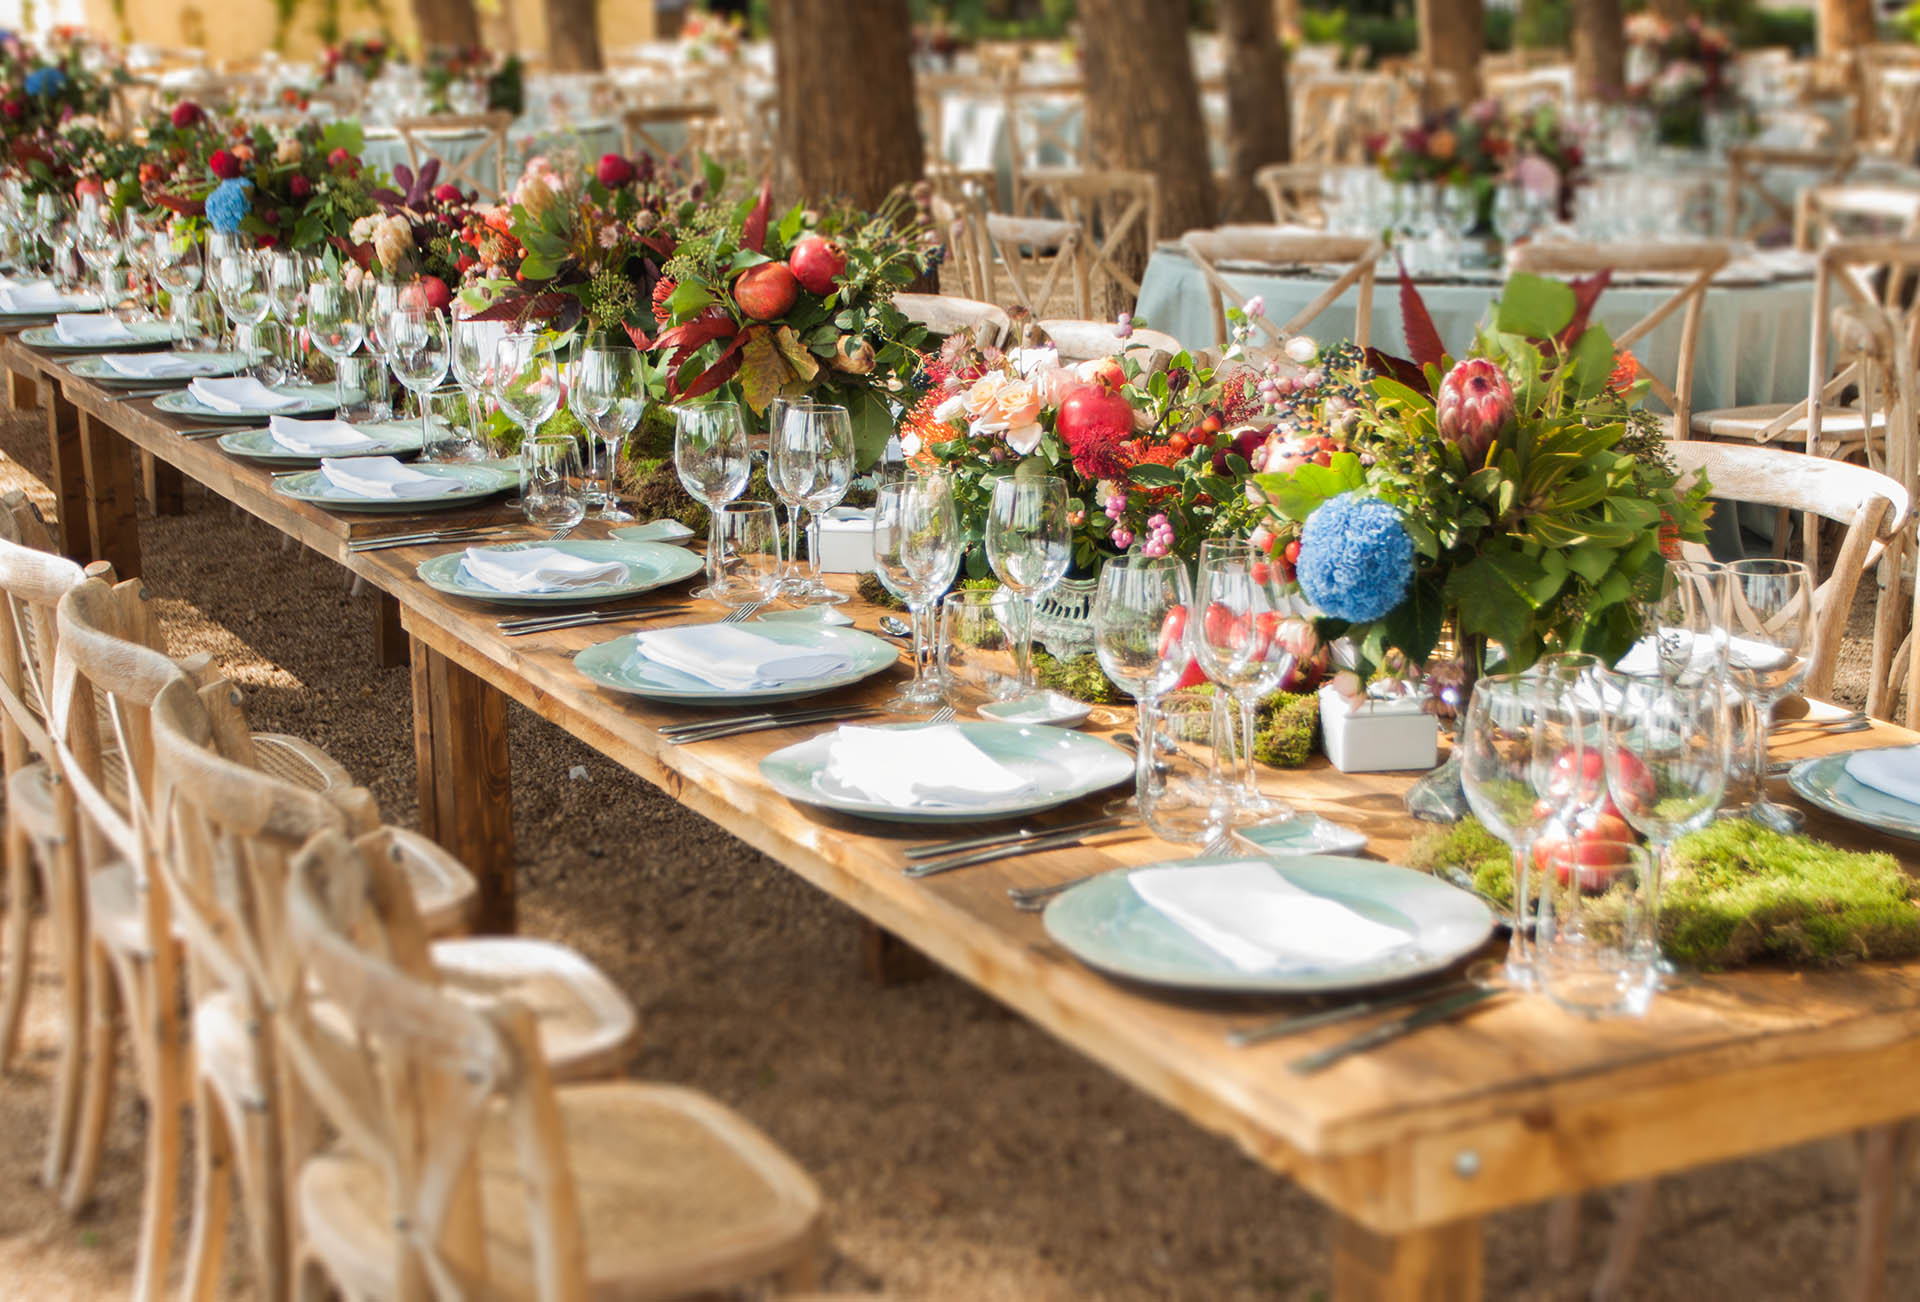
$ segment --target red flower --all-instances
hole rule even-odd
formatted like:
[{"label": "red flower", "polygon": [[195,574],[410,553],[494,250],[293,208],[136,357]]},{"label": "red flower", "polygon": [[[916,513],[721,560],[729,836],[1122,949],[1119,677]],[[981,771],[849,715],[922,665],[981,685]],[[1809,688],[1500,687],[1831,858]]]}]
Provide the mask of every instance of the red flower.
[{"label": "red flower", "polygon": [[296,174],[289,179],[289,195],[296,200],[305,200],[312,194],[312,183],[304,174]]},{"label": "red flower", "polygon": [[464,197],[459,187],[450,182],[437,186],[432,193],[432,197],[437,201],[444,204],[458,204]]},{"label": "red flower", "polygon": [[1623,349],[1615,354],[1614,365],[1609,378],[1608,387],[1616,392],[1624,392],[1632,386],[1638,375],[1638,364],[1630,350]]},{"label": "red flower", "polygon": [[337,169],[347,166],[353,161],[350,153],[343,147],[337,147],[328,154],[327,161],[329,167]]},{"label": "red flower", "polygon": [[162,171],[157,165],[150,162],[142,162],[137,169],[137,175],[139,183],[143,188],[151,186],[159,182],[162,176]]},{"label": "red flower", "polygon": [[1509,380],[1497,364],[1485,358],[1471,358],[1455,364],[1442,381],[1436,399],[1438,427],[1442,437],[1458,446],[1471,469],[1484,465],[1491,445],[1515,417],[1515,399]]},{"label": "red flower", "polygon": [[240,175],[242,169],[240,161],[233,153],[225,149],[219,149],[209,156],[207,164],[212,173],[220,179],[234,179]]},{"label": "red flower", "polygon": [[659,325],[666,326],[672,324],[672,314],[666,306],[666,302],[677,286],[670,278],[663,277],[655,284],[652,294],[653,314]]},{"label": "red flower", "polygon": [[0,111],[9,121],[18,121],[24,116],[25,108],[24,102],[17,98],[10,98],[0,101]]},{"label": "red flower", "polygon": [[176,104],[170,112],[170,122],[175,129],[185,129],[199,124],[204,118],[204,112],[195,102],[184,100]]},{"label": "red flower", "polygon": [[596,169],[596,175],[601,185],[610,190],[621,188],[634,180],[636,172],[632,163],[618,154],[606,153],[599,159]]}]

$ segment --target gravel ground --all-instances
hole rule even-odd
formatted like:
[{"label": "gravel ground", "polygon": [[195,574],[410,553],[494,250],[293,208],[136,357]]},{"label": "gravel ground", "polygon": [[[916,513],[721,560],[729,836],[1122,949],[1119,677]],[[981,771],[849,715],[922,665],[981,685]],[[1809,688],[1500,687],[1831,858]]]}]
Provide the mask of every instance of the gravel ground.
[{"label": "gravel ground", "polygon": [[[1314,1299],[1328,1293],[1328,1217],[1309,1197],[946,975],[881,990],[859,974],[854,916],[756,852],[516,706],[511,723],[524,930],[569,941],[603,966],[640,1005],[645,1035],[634,1075],[695,1085],[742,1109],[814,1173],[829,1202],[834,1256],[826,1282],[843,1293],[958,1300]],[[247,691],[253,727],[300,734],[322,745],[372,788],[391,822],[415,822],[407,673],[373,669],[370,605],[347,595],[343,572],[190,488],[186,515],[143,521],[147,576],[175,654],[208,650]],[[1852,1150],[1835,1143],[1704,1170],[1663,1182],[1630,1297],[1653,1300],[1825,1298],[1843,1275],[1851,1239]],[[53,1302],[123,1296],[129,1280],[139,1198],[140,1121],[126,1080],[96,1205],[74,1220],[36,1183],[54,1044],[50,981],[43,970],[21,1065],[0,1080],[0,1297]],[[1611,1222],[1611,1197],[1587,1198],[1579,1263],[1562,1273],[1547,1265],[1537,1210],[1494,1217],[1488,1228],[1488,1297],[1570,1300],[1584,1296]],[[0,415],[0,488],[34,484],[46,457],[38,419]],[[1907,1209],[1895,1225],[1890,1297],[1920,1297],[1920,1247]],[[249,1296],[237,1269],[231,1294]]]}]

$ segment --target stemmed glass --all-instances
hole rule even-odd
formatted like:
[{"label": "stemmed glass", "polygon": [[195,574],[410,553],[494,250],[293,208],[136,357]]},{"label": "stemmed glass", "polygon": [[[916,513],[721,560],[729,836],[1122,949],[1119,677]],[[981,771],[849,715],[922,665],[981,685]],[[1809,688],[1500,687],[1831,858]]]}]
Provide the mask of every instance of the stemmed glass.
[{"label": "stemmed glass", "polygon": [[536,330],[509,332],[497,342],[491,372],[491,391],[500,408],[522,432],[522,448],[558,410],[561,396],[558,372],[551,341]]},{"label": "stemmed glass", "polygon": [[[854,466],[853,435],[848,411],[844,407],[810,403],[789,403],[770,429],[769,477],[777,495],[789,508],[787,557],[789,576],[780,587],[782,597],[802,606],[843,602],[847,596],[828,587],[820,580],[819,515],[842,501],[851,483]],[[797,522],[802,507],[812,514],[808,574],[799,575],[797,558]]]},{"label": "stemmed glass", "polygon": [[1769,734],[1775,703],[1802,685],[1810,669],[1810,652],[1814,636],[1813,607],[1814,577],[1804,562],[1755,558],[1735,562],[1726,568],[1728,590],[1729,668],[1734,683],[1751,704],[1751,758],[1755,780],[1754,797],[1746,812],[1748,818],[1780,831],[1796,832],[1803,821],[1798,812],[1773,804],[1766,795]]},{"label": "stemmed glass", "polygon": [[711,403],[675,408],[674,462],[677,474],[686,490],[710,509],[706,586],[694,591],[695,596],[735,605],[735,598],[725,580],[722,562],[724,548],[719,515],[722,505],[743,493],[750,477],[750,455],[745,425],[738,407],[730,403]]},{"label": "stemmed glass", "polygon": [[1643,628],[1657,659],[1659,673],[1675,681],[1696,682],[1708,677],[1724,678],[1728,668],[1729,587],[1726,566],[1710,561],[1673,561],[1664,569],[1661,590],[1644,605]]},{"label": "stemmed glass", "polygon": [[312,344],[334,363],[337,414],[344,418],[348,404],[340,366],[341,361],[354,353],[364,339],[364,307],[358,292],[337,281],[314,281],[305,292],[309,335]]},{"label": "stemmed glass", "polygon": [[367,323],[365,333],[365,342],[368,352],[379,360],[382,377],[377,385],[381,391],[373,396],[376,420],[390,418],[392,413],[387,401],[388,394],[384,374],[391,364],[387,327],[394,313],[403,306],[402,286],[394,281],[373,280],[366,292]]},{"label": "stemmed glass", "polygon": [[1524,674],[1483,675],[1474,686],[1460,740],[1462,787],[1473,813],[1513,850],[1513,926],[1505,973],[1508,982],[1517,988],[1530,989],[1534,983],[1532,946],[1526,937],[1531,918],[1533,885],[1530,872],[1533,844],[1558,813],[1551,797],[1553,748],[1546,729],[1540,728],[1540,680]]},{"label": "stemmed glass", "polygon": [[157,213],[143,213],[129,209],[125,242],[128,260],[141,275],[143,287],[142,301],[147,305],[142,310],[146,319],[159,319],[159,285],[158,272],[162,255],[162,242],[167,233],[167,216],[164,211]]},{"label": "stemmed glass", "polygon": [[448,332],[445,314],[416,304],[400,308],[390,315],[384,325],[391,369],[402,385],[414,394],[419,407],[423,449],[432,446],[428,394],[442,382],[448,369]]},{"label": "stemmed glass", "polygon": [[40,233],[41,242],[46,246],[46,266],[50,276],[57,281],[61,276],[61,249],[70,245],[74,237],[74,226],[71,207],[60,196],[50,192],[43,192],[35,197],[33,208],[33,225]]},{"label": "stemmed glass", "polygon": [[605,490],[599,518],[611,522],[630,521],[636,517],[620,507],[617,494],[617,470],[621,445],[642,418],[647,401],[647,376],[644,358],[630,342],[607,336],[590,337],[580,356],[569,397],[584,424],[603,444]]},{"label": "stemmed glass", "polygon": [[1184,563],[1174,557],[1150,557],[1136,551],[1110,559],[1100,572],[1093,609],[1095,650],[1103,672],[1117,687],[1135,698],[1137,707],[1136,794],[1141,813],[1146,815],[1154,779],[1152,718],[1158,699],[1175,686],[1185,671],[1189,656],[1180,631],[1192,603],[1191,586]]},{"label": "stemmed glass", "polygon": [[1071,538],[1067,507],[1068,489],[1063,478],[1039,476],[1023,477],[1017,473],[995,481],[986,529],[986,549],[990,564],[1003,585],[1022,599],[1015,649],[1017,680],[1010,693],[1016,698],[1033,694],[1035,687],[1031,656],[1035,602],[1064,577],[1071,559]]},{"label": "stemmed glass", "polygon": [[951,481],[945,474],[910,475],[881,485],[873,510],[875,569],[883,585],[910,608],[913,633],[914,677],[883,707],[899,713],[924,713],[944,705],[944,683],[934,659],[935,639],[932,624],[941,597],[954,582],[963,550]]},{"label": "stemmed glass", "polygon": [[120,221],[115,218],[110,208],[96,199],[89,199],[81,205],[76,215],[73,237],[81,258],[94,273],[96,285],[105,288],[104,274],[121,261],[125,251],[124,237]]},{"label": "stemmed glass", "polygon": [[272,249],[265,252],[267,291],[271,312],[286,328],[288,348],[285,371],[289,379],[301,378],[301,369],[295,342],[301,314],[313,268],[305,256],[287,249]]},{"label": "stemmed glass", "polygon": [[470,427],[456,455],[482,457],[487,453],[481,424],[484,418],[484,398],[490,389],[497,347],[508,331],[504,322],[474,320],[464,305],[456,301],[453,310],[451,367],[456,380],[466,396]]},{"label": "stemmed glass", "polygon": [[1253,752],[1257,701],[1276,688],[1292,660],[1277,635],[1284,608],[1271,567],[1260,563],[1252,547],[1246,543],[1210,539],[1202,545],[1195,596],[1200,618],[1187,620],[1184,641],[1210,680],[1228,691],[1239,708],[1238,780],[1232,797],[1239,823],[1280,820],[1293,814],[1292,807],[1259,791]]},{"label": "stemmed glass", "polygon": [[204,278],[203,248],[190,231],[169,227],[155,236],[154,247],[155,278],[160,288],[176,299],[199,290]]},{"label": "stemmed glass", "polygon": [[[270,309],[262,260],[252,251],[236,248],[219,255],[212,268],[216,294],[237,335],[240,326],[254,327],[264,321]],[[249,354],[249,373],[258,373],[260,367]]]}]

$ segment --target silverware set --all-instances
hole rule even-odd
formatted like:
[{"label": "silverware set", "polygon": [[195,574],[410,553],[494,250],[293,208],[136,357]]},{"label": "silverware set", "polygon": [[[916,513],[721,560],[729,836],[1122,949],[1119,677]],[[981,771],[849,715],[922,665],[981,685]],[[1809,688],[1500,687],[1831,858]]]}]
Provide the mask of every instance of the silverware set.
[{"label": "silverware set", "polygon": [[[349,552],[365,552],[405,546],[418,546],[446,542],[464,542],[496,538],[499,530],[514,528],[511,524],[492,523],[445,527],[352,540],[348,544]],[[276,474],[275,479],[287,477]]]},{"label": "silverware set", "polygon": [[1225,1037],[1231,1047],[1247,1047],[1297,1033],[1384,1011],[1423,1003],[1481,988],[1463,979],[1436,986],[1423,987],[1389,995],[1367,996],[1313,1012],[1290,1015],[1258,1025],[1233,1031]]},{"label": "silverware set", "polygon": [[1833,735],[1865,730],[1872,726],[1871,720],[1861,711],[1855,710],[1844,715],[1817,719],[1809,718],[1791,719],[1773,725],[1771,731],[1776,734],[1784,732],[1813,732],[1825,735]]},{"label": "silverware set", "polygon": [[[1076,845],[1094,836],[1123,825],[1123,816],[1114,815],[1057,827],[1021,828],[1013,831],[915,847],[905,852],[910,861],[901,871],[908,877],[919,878],[1006,858]],[[1059,888],[1033,888],[1050,894]]]},{"label": "silverware set", "polygon": [[499,621],[498,626],[505,636],[513,637],[566,629],[657,618],[661,616],[683,614],[690,608],[685,605],[677,605],[615,610],[585,611],[523,617]]},{"label": "silverware set", "polygon": [[841,705],[778,713],[767,712],[672,726],[660,729],[660,735],[671,745],[680,745],[755,732],[877,716],[883,713],[879,708]]},{"label": "silverware set", "polygon": [[1423,1005],[1408,1013],[1381,1023],[1346,1040],[1289,1062],[1288,1068],[1297,1075],[1313,1074],[1356,1054],[1398,1040],[1425,1028],[1461,1018],[1487,1002],[1508,993],[1503,987],[1475,986]]}]

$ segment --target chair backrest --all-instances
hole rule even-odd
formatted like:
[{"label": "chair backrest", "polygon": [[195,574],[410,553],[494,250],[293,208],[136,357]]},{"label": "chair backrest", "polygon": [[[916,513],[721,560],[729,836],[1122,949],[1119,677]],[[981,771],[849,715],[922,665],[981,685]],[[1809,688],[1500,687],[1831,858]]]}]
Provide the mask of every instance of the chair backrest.
[{"label": "chair backrest", "polygon": [[1148,371],[1165,366],[1166,360],[1185,350],[1178,339],[1163,332],[1136,326],[1122,339],[1115,324],[1088,320],[1050,319],[1039,321],[1039,327],[1052,341],[1063,363],[1071,363],[1127,354],[1135,355]]},{"label": "chair backrest", "polygon": [[910,321],[923,326],[933,334],[944,336],[967,330],[973,331],[976,342],[983,346],[1002,344],[1011,329],[1011,322],[1006,312],[990,303],[943,295],[899,293],[894,296],[894,303]]},{"label": "chair backrest", "polygon": [[1729,239],[1752,239],[1782,227],[1799,235],[1795,203],[1768,186],[1770,175],[1782,171],[1816,173],[1816,186],[1838,182],[1854,167],[1858,152],[1851,147],[1825,148],[1793,148],[1746,144],[1727,147],[1728,197],[1723,214],[1722,235]]},{"label": "chair backrest", "polygon": [[1286,226],[1323,228],[1327,225],[1327,207],[1332,197],[1326,165],[1312,163],[1300,164],[1280,163],[1262,166],[1254,173],[1254,183],[1268,198],[1275,224]]},{"label": "chair backrest", "polygon": [[508,132],[514,117],[504,109],[474,114],[443,114],[397,118],[393,124],[408,151],[410,165],[416,173],[428,157],[441,159],[441,181],[478,189],[486,199],[502,195],[507,187]]},{"label": "chair backrest", "polygon": [[993,256],[986,232],[987,207],[984,196],[994,183],[991,174],[976,174],[945,168],[937,170],[929,169],[927,176],[929,212],[947,252],[942,264],[942,276],[958,276],[962,295],[985,302],[994,296],[992,269]]},{"label": "chair backrest", "polygon": [[1080,124],[1084,116],[1083,88],[1076,83],[1009,85],[1003,92],[1004,118],[1010,169],[1017,210],[1025,176],[1033,170],[1043,168],[1079,168],[1084,161]]},{"label": "chair backrest", "polygon": [[1676,312],[1684,313],[1674,372],[1670,377],[1652,372],[1635,350],[1636,374],[1648,380],[1653,394],[1672,410],[1674,436],[1684,438],[1690,428],[1695,353],[1707,287],[1731,257],[1732,248],[1722,243],[1644,244],[1534,241],[1519,245],[1511,259],[1513,270],[1546,275],[1590,276],[1606,270],[1623,277],[1638,274],[1676,277],[1680,285],[1632,326],[1612,337],[1616,349],[1629,349]]},{"label": "chair backrest", "polygon": [[1696,441],[1670,443],[1668,450],[1682,475],[1704,474],[1718,500],[1748,503],[1807,513],[1841,524],[1846,531],[1829,576],[1815,592],[1815,633],[1804,694],[1820,698],[1830,693],[1847,618],[1860,580],[1906,532],[1912,501],[1903,485],[1864,466],[1777,449]]},{"label": "chair backrest", "polygon": [[[1079,245],[1083,253],[1077,267],[1077,290],[1084,313],[1092,299],[1092,282],[1097,278],[1112,287],[1111,293],[1130,304],[1137,299],[1141,287],[1124,265],[1131,245],[1150,251],[1159,239],[1161,206],[1158,179],[1151,171],[1122,169],[1046,168],[1028,170],[1016,190],[1015,212],[1032,214],[1046,208],[1080,228]],[[1037,303],[1028,305],[1037,312],[1045,305]]]},{"label": "chair backrest", "polygon": [[1356,316],[1352,340],[1363,348],[1369,345],[1376,264],[1386,249],[1381,239],[1285,227],[1248,225],[1187,232],[1180,241],[1208,284],[1216,347],[1224,350],[1230,342],[1225,312],[1227,302],[1244,311],[1248,302],[1223,272],[1221,263],[1248,263],[1266,266],[1315,266],[1346,263],[1345,268],[1313,301],[1279,326],[1262,313],[1249,314],[1249,322],[1279,344],[1300,333],[1350,287],[1356,290]]},{"label": "chair backrest", "polygon": [[[1829,245],[1851,241],[1911,241],[1920,238],[1920,187],[1865,182],[1812,187],[1798,193],[1795,216],[1795,243],[1802,250],[1817,251]],[[1876,301],[1906,318],[1914,314],[1910,290],[1916,270],[1912,264],[1894,263],[1880,269],[1869,261],[1849,258],[1843,283],[1851,300],[1862,304]]]},{"label": "chair backrest", "polygon": [[4,628],[0,628],[0,726],[6,773],[33,758],[52,760],[52,750],[46,722],[46,706],[52,691],[53,650],[56,644],[56,609],[60,599],[87,577],[80,566],[55,552],[47,529],[22,493],[12,492],[0,497],[0,595],[5,607]]},{"label": "chair backrest", "polygon": [[1546,104],[1562,110],[1570,105],[1573,95],[1573,77],[1571,67],[1558,70],[1546,67],[1538,67],[1527,70],[1487,75],[1486,80],[1487,97],[1497,100],[1510,111],[1524,112]]},{"label": "chair backrest", "polygon": [[[663,164],[674,164],[691,157],[695,138],[701,135],[703,127],[720,125],[725,120],[717,105],[709,102],[679,102],[644,105],[628,108],[621,115],[623,153],[630,157],[644,151]],[[681,136],[677,143],[670,138],[669,129],[677,129]]]},{"label": "chair backrest", "polygon": [[[1091,310],[1088,298],[1089,279],[1085,270],[1085,234],[1077,223],[1064,218],[1028,217],[988,211],[980,219],[991,264],[1007,277],[1014,301],[1036,316],[1047,309],[1064,278],[1070,276],[1076,297],[1076,310],[1086,315]],[[1038,279],[1043,263],[1046,268],[1044,278]]]}]

